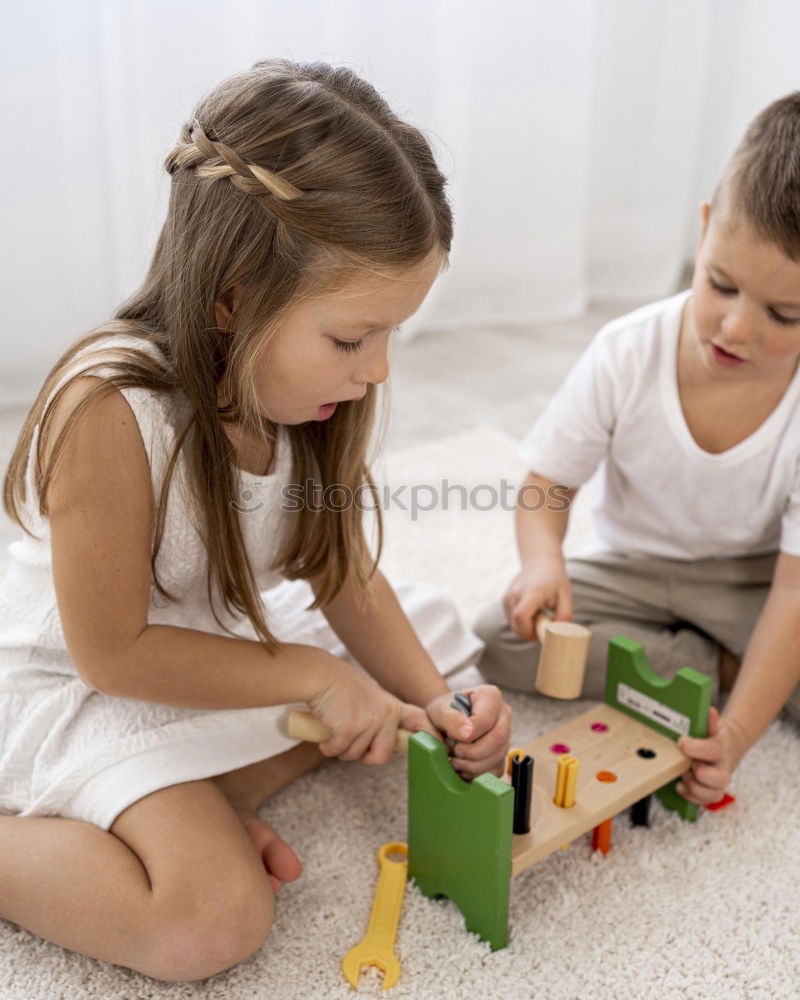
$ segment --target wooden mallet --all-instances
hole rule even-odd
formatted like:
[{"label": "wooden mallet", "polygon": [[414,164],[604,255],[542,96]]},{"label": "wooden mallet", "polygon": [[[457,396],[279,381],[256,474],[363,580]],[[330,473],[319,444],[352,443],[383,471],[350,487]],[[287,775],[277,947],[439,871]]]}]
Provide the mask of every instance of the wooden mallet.
[{"label": "wooden mallet", "polygon": [[[313,743],[322,743],[329,739],[331,735],[330,730],[309,712],[296,709],[291,709],[288,714],[286,724],[288,735],[293,738]],[[407,752],[409,739],[413,733],[407,729],[399,728],[397,734],[395,752]]]},{"label": "wooden mallet", "polygon": [[534,627],[541,646],[536,683],[536,689],[547,696],[563,699],[579,698],[582,689],[591,634],[588,628],[572,622],[553,621],[544,611],[539,611],[534,620]]},{"label": "wooden mallet", "polygon": [[[289,736],[295,739],[316,743],[321,743],[326,741],[330,738],[331,734],[327,727],[313,716],[310,712],[297,709],[290,709],[286,721],[286,730]],[[469,717],[472,713],[472,704],[470,696],[459,692],[454,694],[454,698],[449,706]],[[408,753],[408,740],[414,734],[410,730],[403,728],[398,728],[394,752]]]}]

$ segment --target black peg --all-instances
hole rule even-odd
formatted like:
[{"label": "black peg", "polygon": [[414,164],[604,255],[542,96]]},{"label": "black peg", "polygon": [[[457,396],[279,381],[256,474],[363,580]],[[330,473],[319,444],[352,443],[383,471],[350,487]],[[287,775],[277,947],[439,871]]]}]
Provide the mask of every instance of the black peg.
[{"label": "black peg", "polygon": [[517,756],[512,757],[512,786],[514,790],[513,834],[522,834],[530,832],[530,819],[534,762],[533,758],[529,755],[524,755],[521,759]]},{"label": "black peg", "polygon": [[651,795],[649,795],[633,804],[630,809],[630,817],[632,826],[642,826],[649,827],[649,810]]},{"label": "black peg", "polygon": [[450,706],[468,716],[472,716],[472,703],[470,697],[467,695],[459,692],[454,695],[453,701],[451,701]]}]

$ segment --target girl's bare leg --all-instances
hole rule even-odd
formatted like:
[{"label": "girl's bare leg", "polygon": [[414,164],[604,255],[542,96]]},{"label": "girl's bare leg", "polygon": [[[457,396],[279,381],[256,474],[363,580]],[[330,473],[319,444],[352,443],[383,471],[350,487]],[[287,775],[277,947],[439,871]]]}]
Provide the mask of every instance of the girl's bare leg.
[{"label": "girl's bare leg", "polygon": [[121,813],[108,833],[88,823],[68,819],[0,816],[0,916],[68,949],[169,981],[193,981],[211,976],[242,961],[260,947],[271,928],[274,906],[273,895],[264,866],[233,807],[215,782],[208,780],[171,786],[144,797]]},{"label": "girl's bare leg", "polygon": [[281,839],[268,824],[259,818],[256,811],[263,802],[298,777],[314,769],[326,759],[316,744],[304,742],[279,755],[218,776],[213,779],[230,801],[265,866],[273,892],[277,892],[282,883],[295,880],[301,872],[301,864],[292,848]]},{"label": "girl's bare leg", "polygon": [[254,811],[267,799],[299,777],[313,770],[327,759],[321,752],[317,744],[302,742],[296,746],[278,755],[217,776],[213,779],[223,790],[228,797],[238,803],[242,803]]}]

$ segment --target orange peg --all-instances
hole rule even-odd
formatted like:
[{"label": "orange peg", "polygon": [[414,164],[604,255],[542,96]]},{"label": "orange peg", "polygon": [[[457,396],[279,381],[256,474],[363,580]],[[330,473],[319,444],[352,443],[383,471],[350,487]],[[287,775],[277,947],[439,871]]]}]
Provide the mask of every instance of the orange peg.
[{"label": "orange peg", "polygon": [[611,841],[613,817],[604,821],[593,829],[592,838],[592,850],[597,850],[601,851],[603,855],[607,854],[611,847]]}]

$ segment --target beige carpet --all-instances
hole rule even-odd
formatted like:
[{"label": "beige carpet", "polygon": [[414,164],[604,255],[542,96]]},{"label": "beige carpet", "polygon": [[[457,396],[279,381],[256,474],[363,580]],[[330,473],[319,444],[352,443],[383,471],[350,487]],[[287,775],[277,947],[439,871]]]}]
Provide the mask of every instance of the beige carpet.
[{"label": "beige carpet", "polygon": [[[736,805],[719,813],[707,813],[693,826],[653,805],[651,829],[630,828],[623,818],[615,824],[613,849],[605,859],[592,855],[585,837],[514,879],[511,892],[511,943],[496,954],[464,931],[461,916],[449,902],[427,900],[412,887],[407,890],[396,947],[403,971],[391,994],[381,994],[379,973],[362,974],[360,994],[420,1000],[528,1000],[594,1000],[800,997],[800,733],[793,724],[778,722],[743,763],[735,779]],[[299,851],[306,867],[301,881],[282,890],[273,936],[257,955],[232,971],[197,985],[167,985],[60,950],[0,921],[0,1000],[125,1000],[207,998],[235,1000],[310,1000],[353,996],[340,972],[340,959],[365,931],[377,877],[375,854],[382,842],[405,838],[405,759],[398,757],[382,770],[333,762],[275,798],[264,813]],[[385,569],[397,579],[417,575],[448,587],[469,619],[504,587],[515,564],[510,514],[501,510],[454,510],[459,496],[451,490],[451,511],[390,511]],[[520,473],[511,441],[497,431],[480,428],[390,457],[387,476],[393,486],[456,484],[497,488]],[[586,707],[512,695],[515,739],[527,740]],[[485,507],[491,498],[486,488],[473,493],[474,502]],[[585,511],[577,515],[579,531],[585,530]]]}]

